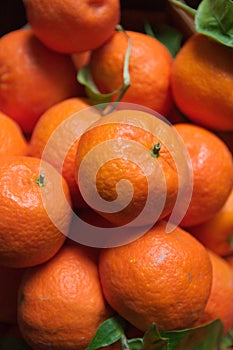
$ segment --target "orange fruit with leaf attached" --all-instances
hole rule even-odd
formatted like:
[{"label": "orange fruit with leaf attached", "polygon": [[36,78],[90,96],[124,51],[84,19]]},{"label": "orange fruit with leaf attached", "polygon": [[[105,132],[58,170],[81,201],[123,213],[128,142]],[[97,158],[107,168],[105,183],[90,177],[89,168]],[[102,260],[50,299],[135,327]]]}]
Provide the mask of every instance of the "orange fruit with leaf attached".
[{"label": "orange fruit with leaf attached", "polygon": [[[135,227],[151,224],[172,212],[176,199],[178,190],[178,175],[176,166],[183,164],[184,160],[177,135],[173,128],[155,116],[141,110],[117,110],[105,116],[94,123],[81,135],[77,149],[75,177],[81,192],[88,205],[106,219],[116,225],[128,224]],[[182,186],[184,174],[180,171],[180,186]]]},{"label": "orange fruit with leaf attached", "polygon": [[172,62],[172,57],[169,51],[160,41],[145,34],[133,31],[116,31],[112,37],[103,45],[92,51],[89,63],[90,67],[90,72],[93,80],[100,92],[106,94],[111,93],[117,89],[121,88],[123,84],[123,77],[124,61],[126,56],[129,40],[131,40],[131,47],[129,59],[129,67],[130,85],[121,100],[121,102],[126,102],[138,104],[152,109],[165,116],[172,106],[172,99],[171,95],[170,82]]},{"label": "orange fruit with leaf attached", "polygon": [[212,132],[204,128],[197,125],[186,123],[174,124],[175,128],[184,142],[184,146],[187,150],[190,156],[193,175],[193,189],[190,203],[187,211],[181,222],[182,227],[188,227],[200,224],[208,220],[212,219],[223,206],[231,192],[233,184],[233,165],[232,154],[224,142]]},{"label": "orange fruit with leaf attached", "polygon": [[1,142],[0,147],[0,154],[1,156],[10,155],[26,155],[28,150],[28,147],[27,142],[24,136],[20,127],[19,126],[13,119],[1,112],[0,113],[0,126],[1,124],[0,133],[0,138]]},{"label": "orange fruit with leaf attached", "polygon": [[61,249],[52,259],[42,265],[31,268],[25,273],[20,287],[18,301],[18,322],[20,330],[24,338],[33,349],[38,350],[47,349],[50,343],[49,347],[60,349],[83,350],[88,346],[100,324],[112,315],[112,311],[104,299],[98,273],[98,269],[94,259],[92,257],[92,250],[86,247],[77,245],[65,245]]},{"label": "orange fruit with leaf attached", "polygon": [[117,247],[103,249],[100,254],[99,263],[99,272],[105,298],[113,309],[117,311],[120,315],[137,328],[143,331],[148,330],[154,321],[161,330],[171,330],[191,327],[200,317],[206,305],[210,292],[212,281],[212,268],[209,256],[202,244],[191,235],[178,227],[174,228],[171,232],[167,232],[165,221],[160,221],[140,238],[130,243]]},{"label": "orange fruit with leaf attached", "polygon": [[92,1],[82,0],[81,2],[73,0],[57,0],[53,3],[53,7],[47,0],[26,0],[24,3],[28,21],[35,35],[47,46],[53,50],[65,53],[81,52],[93,49],[103,44],[112,34],[116,26],[120,20],[120,4],[119,0],[110,0]]},{"label": "orange fruit with leaf attached", "polygon": [[189,232],[190,232],[209,249],[217,254],[221,256],[225,256],[233,254],[233,188],[224,205],[216,215],[211,219],[199,225],[194,226],[189,228]]},{"label": "orange fruit with leaf attached", "polygon": [[35,157],[42,158],[54,166],[57,170],[61,172],[68,184],[72,200],[73,206],[78,207],[83,206],[83,201],[74,177],[74,167],[76,151],[80,135],[89,125],[100,117],[97,111],[95,113],[94,109],[89,108],[85,114],[78,113],[91,106],[87,98],[74,97],[69,99],[64,100],[52,106],[40,117],[33,130],[29,145],[29,154]]},{"label": "orange fruit with leaf attached", "polygon": [[19,29],[6,34],[0,38],[0,110],[9,116],[17,122],[25,133],[31,133],[34,126],[42,113],[52,105],[66,98],[79,95],[80,87],[76,79],[76,70],[71,59],[68,55],[63,55],[50,50],[46,47],[38,40],[30,29]]},{"label": "orange fruit with leaf attached", "polygon": [[213,271],[213,280],[210,295],[205,309],[198,322],[198,324],[208,323],[218,318],[222,321],[224,328],[224,333],[227,333],[233,326],[233,315],[232,311],[233,293],[233,272],[231,266],[221,257],[213,252],[209,250],[208,251],[211,260]]},{"label": "orange fruit with leaf attached", "polygon": [[70,206],[67,204],[70,200],[68,187],[65,181],[57,171],[49,164],[37,158],[22,156],[8,157],[0,158],[0,213],[1,217],[0,226],[0,265],[8,267],[18,268],[36,265],[46,261],[56,254],[63,244],[66,238],[70,222]]},{"label": "orange fruit with leaf attached", "polygon": [[233,130],[233,118],[232,114],[233,106],[233,71],[232,66],[233,54],[232,49],[221,44],[197,32],[187,40],[176,56],[172,67],[171,84],[173,96],[176,104],[183,113],[194,122],[211,129],[218,130]]}]

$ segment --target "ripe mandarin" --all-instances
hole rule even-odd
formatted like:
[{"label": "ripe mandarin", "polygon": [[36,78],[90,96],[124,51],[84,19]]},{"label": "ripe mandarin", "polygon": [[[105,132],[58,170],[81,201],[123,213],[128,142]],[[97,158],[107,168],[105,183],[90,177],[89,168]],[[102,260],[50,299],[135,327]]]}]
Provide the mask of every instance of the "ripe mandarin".
[{"label": "ripe mandarin", "polygon": [[194,226],[189,228],[189,232],[190,232],[209,249],[217,254],[221,256],[225,256],[229,255],[233,253],[233,190],[232,190],[224,205],[216,215],[211,219],[199,225]]},{"label": "ripe mandarin", "polygon": [[61,171],[69,187],[73,205],[75,207],[83,206],[83,201],[74,177],[74,167],[76,151],[78,143],[79,135],[86,128],[100,117],[96,111],[89,109],[86,115],[81,118],[79,112],[91,106],[88,99],[84,98],[74,97],[75,98],[66,99],[52,106],[40,117],[33,130],[29,146],[29,154],[35,157],[42,158],[50,163],[59,171]]},{"label": "ripe mandarin", "polygon": [[0,265],[16,268],[25,267],[36,265],[48,260],[60,249],[66,238],[70,222],[70,207],[68,203],[70,199],[68,187],[65,181],[57,171],[49,164],[37,158],[24,156],[11,156],[0,158],[0,214],[1,218],[0,223]]},{"label": "ripe mandarin", "polygon": [[160,41],[145,34],[133,31],[116,31],[114,35],[102,46],[92,51],[89,63],[92,78],[101,93],[110,93],[122,86],[123,82],[123,68],[129,37],[132,44],[130,54],[129,63],[130,85],[123,97],[120,101],[139,104],[152,109],[165,116],[169,111],[172,105],[171,91],[170,86],[170,81],[172,62],[172,57],[169,51]]},{"label": "ripe mandarin", "polygon": [[138,329],[144,331],[150,328],[152,322],[156,323],[160,330],[171,330],[191,327],[198,320],[206,305],[210,292],[212,280],[212,266],[206,249],[192,236],[178,227],[168,234],[166,230],[166,222],[162,220],[140,238],[126,245],[102,250],[99,259],[99,271],[105,297],[111,307]]},{"label": "ripe mandarin", "polygon": [[[178,151],[180,146],[173,128],[151,114],[137,110],[118,110],[105,116],[94,123],[81,135],[77,149],[75,177],[85,201],[104,218],[116,225],[129,224],[133,226],[139,226],[152,224],[158,219],[170,214],[175,203],[178,190],[178,177],[174,154],[177,153],[177,162],[183,162],[182,154]],[[101,202],[98,201],[101,196]]]},{"label": "ripe mandarin", "polygon": [[232,189],[233,183],[233,166],[232,155],[225,143],[211,131],[197,125],[186,123],[180,123],[174,125],[179,134],[183,140],[191,159],[193,175],[193,190],[190,204],[186,213],[181,223],[181,226],[187,227],[200,224],[214,217],[223,206],[229,195]]},{"label": "ripe mandarin", "polygon": [[54,257],[44,264],[31,268],[24,274],[19,293],[18,304],[18,323],[23,336],[32,348],[36,350],[43,350],[49,347],[62,350],[82,350],[86,348],[90,342],[100,324],[112,315],[112,311],[106,303],[102,291],[98,274],[98,268],[89,251],[86,247],[77,245],[64,245],[58,253]]},{"label": "ripe mandarin", "polygon": [[1,142],[0,147],[0,156],[11,155],[15,156],[20,155],[26,155],[28,150],[28,147],[27,142],[23,134],[21,129],[17,123],[11,118],[4,114],[5,113],[0,112],[0,126],[1,124],[0,133],[0,138]]},{"label": "ripe mandarin", "polygon": [[225,46],[203,35],[196,33],[187,40],[176,56],[172,67],[171,82],[172,91],[175,102],[182,112],[194,122],[203,126],[216,130],[233,130],[233,118],[232,114],[233,106],[233,69],[232,65],[233,55],[232,49]]},{"label": "ripe mandarin", "polygon": [[30,29],[19,29],[6,34],[0,39],[0,110],[15,120],[26,134],[31,132],[41,114],[48,108],[54,104],[66,98],[79,95],[80,87],[76,79],[76,70],[71,59],[68,55],[64,55],[54,52],[43,45],[34,35]]},{"label": "ripe mandarin", "polygon": [[213,252],[209,250],[208,251],[211,260],[213,272],[213,280],[210,295],[206,306],[203,313],[200,318],[198,324],[208,323],[215,319],[220,318],[223,323],[224,327],[224,333],[227,333],[233,326],[233,315],[232,311],[233,295],[233,273],[232,269],[228,263],[221,257]]},{"label": "ripe mandarin", "polygon": [[82,52],[87,50],[91,50],[103,44],[112,34],[120,19],[120,4],[119,0],[96,0],[92,1],[86,0],[79,1],[73,0],[55,0],[52,4],[46,0],[25,0],[24,3],[28,21],[34,33],[45,45],[54,50],[64,53],[69,53]]}]

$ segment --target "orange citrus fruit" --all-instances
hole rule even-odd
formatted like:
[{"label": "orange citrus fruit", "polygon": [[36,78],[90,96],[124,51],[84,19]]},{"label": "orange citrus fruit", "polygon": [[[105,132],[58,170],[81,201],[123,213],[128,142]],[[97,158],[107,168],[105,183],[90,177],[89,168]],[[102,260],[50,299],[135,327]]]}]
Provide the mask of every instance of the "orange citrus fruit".
[{"label": "orange citrus fruit", "polygon": [[77,71],[81,68],[89,63],[90,56],[91,52],[90,50],[87,51],[75,53],[72,54],[71,57]]},{"label": "orange citrus fruit", "polygon": [[174,99],[177,105],[184,114],[189,118],[196,123],[215,130],[233,130],[233,118],[232,114],[233,106],[233,70],[232,66],[233,54],[232,49],[225,46],[205,36],[198,33],[193,35],[188,39],[175,57],[172,69],[171,85]]},{"label": "orange citrus fruit", "polygon": [[62,349],[82,350],[87,347],[100,324],[113,314],[112,312],[104,299],[99,279],[97,266],[91,257],[88,255],[85,247],[76,245],[66,245],[61,248],[58,254],[47,262],[39,266],[34,267],[25,272],[19,291],[18,306],[18,324],[23,336],[32,348],[36,350],[40,350],[48,348],[48,343],[51,348]]},{"label": "orange citrus fruit", "polygon": [[50,50],[39,41],[29,29],[19,29],[6,34],[0,38],[0,110],[15,120],[21,127],[25,133],[30,133],[41,114],[52,105],[69,97],[75,96],[79,95],[80,87],[76,79],[76,70],[71,59],[68,55],[63,55]]},{"label": "orange citrus fruit", "polygon": [[68,187],[65,181],[55,169],[49,164],[33,157],[19,156],[11,157],[4,157],[0,159],[0,214],[1,218],[0,225],[0,265],[17,268],[31,266],[39,264],[51,258],[60,249],[64,242],[68,231],[70,221],[69,192]]},{"label": "orange citrus fruit", "polygon": [[150,108],[165,116],[171,108],[172,102],[170,87],[170,81],[172,62],[172,58],[170,53],[166,47],[158,40],[142,33],[131,31],[122,32],[117,30],[114,35],[102,46],[92,51],[89,64],[91,75],[96,85],[101,93],[110,93],[122,86],[123,82],[123,68],[129,37],[132,43],[129,62],[130,86],[121,100],[123,102],[128,102],[142,105]]},{"label": "orange citrus fruit", "polygon": [[221,257],[213,252],[209,250],[208,252],[211,260],[213,271],[213,280],[212,284],[211,291],[207,304],[203,313],[198,323],[199,324],[207,323],[219,318],[222,322],[224,326],[224,333],[227,333],[233,326],[233,315],[232,311],[233,293],[233,273],[232,269],[226,261]]},{"label": "orange citrus fruit", "polygon": [[[80,120],[78,114],[79,111],[86,109],[91,106],[87,98],[83,98],[75,97],[64,100],[54,105],[45,111],[36,124],[32,133],[29,146],[29,154],[35,157],[42,158],[50,163],[58,170],[62,169],[62,174],[66,180],[69,187],[73,205],[75,207],[83,206],[83,201],[74,177],[74,166],[76,151],[78,143],[78,128],[82,128],[82,122],[85,128],[89,125],[84,123],[89,120],[89,123],[96,121],[99,117],[98,113],[87,112],[89,114]],[[44,151],[47,144],[46,152],[44,153]],[[77,114],[77,118],[73,117]]]},{"label": "orange citrus fruit", "polygon": [[209,249],[217,254],[221,256],[226,256],[233,253],[233,188],[224,205],[220,210],[213,218],[199,225],[194,226],[189,228],[189,232],[190,232]]},{"label": "orange citrus fruit", "polygon": [[99,272],[105,298],[113,309],[138,329],[144,331],[149,329],[152,322],[156,323],[160,330],[171,330],[191,327],[199,318],[205,308],[210,292],[212,280],[212,269],[210,260],[205,248],[190,234],[177,227],[170,233],[166,233],[166,222],[162,220],[140,238],[126,245],[102,250],[99,259]]},{"label": "orange citrus fruit", "polygon": [[[178,153],[176,135],[171,127],[148,113],[135,110],[118,110],[107,115],[91,125],[81,136],[77,148],[75,177],[85,201],[104,218],[116,225],[129,224],[133,226],[138,226],[150,224],[170,213],[175,203],[178,189],[178,175],[172,152],[166,146],[172,143],[174,152]],[[162,131],[160,135],[156,135],[156,129]],[[99,195],[102,199],[99,204]]]},{"label": "orange citrus fruit", "polygon": [[200,126],[187,123],[182,123],[178,124],[174,124],[175,128],[183,140],[191,159],[193,175],[193,190],[190,205],[181,223],[182,226],[190,226],[199,224],[214,217],[224,204],[232,189],[233,183],[233,166],[232,155],[225,143],[212,132]]},{"label": "orange citrus fruit", "polygon": [[69,53],[80,52],[93,49],[104,43],[112,34],[120,19],[120,4],[119,0],[108,0],[94,1],[82,0],[81,2],[73,0],[57,0],[53,3],[53,7],[47,0],[26,0],[24,3],[28,21],[34,33],[45,45],[54,50],[64,53]]},{"label": "orange citrus fruit", "polygon": [[0,138],[1,142],[0,147],[0,154],[1,156],[8,155],[26,155],[28,150],[28,147],[27,142],[24,136],[20,127],[19,126],[13,119],[1,112],[0,113],[0,126],[1,124],[0,133]]}]

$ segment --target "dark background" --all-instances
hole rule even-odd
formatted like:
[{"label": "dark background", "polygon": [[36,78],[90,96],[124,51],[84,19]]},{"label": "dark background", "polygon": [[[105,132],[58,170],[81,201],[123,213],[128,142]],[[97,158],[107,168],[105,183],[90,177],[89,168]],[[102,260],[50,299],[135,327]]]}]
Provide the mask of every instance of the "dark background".
[{"label": "dark background", "polygon": [[[23,3],[23,0],[0,0],[0,37],[6,33],[19,28],[26,24],[26,16]],[[166,4],[166,0],[133,0],[120,0],[122,9],[146,10],[157,11],[161,11],[165,8]],[[193,7],[197,7],[200,0],[186,0],[186,3]]]}]

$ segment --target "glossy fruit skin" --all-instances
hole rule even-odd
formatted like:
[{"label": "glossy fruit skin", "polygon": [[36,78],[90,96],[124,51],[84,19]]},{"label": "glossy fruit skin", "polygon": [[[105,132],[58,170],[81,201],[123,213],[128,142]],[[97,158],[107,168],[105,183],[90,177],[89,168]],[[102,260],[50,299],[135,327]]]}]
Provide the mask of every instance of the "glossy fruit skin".
[{"label": "glossy fruit skin", "polygon": [[[125,198],[131,196],[131,189],[133,186],[133,193],[131,201],[121,210],[116,210],[115,212],[100,210],[98,206],[94,203],[93,207],[99,214],[112,223],[118,226],[126,224],[142,226],[154,223],[157,219],[157,211],[160,206],[160,200],[165,194],[165,202],[161,209],[159,219],[169,214],[172,210],[176,199],[178,188],[178,175],[172,153],[166,146],[167,142],[172,139],[175,143],[175,137],[172,128],[167,126],[165,136],[166,140],[163,143],[152,131],[151,126],[152,120],[156,120],[150,114],[135,110],[118,110],[105,116],[94,123],[81,135],[77,149],[75,178],[77,183],[80,188],[87,189],[84,198],[88,205],[97,192],[110,206],[111,201],[118,199],[121,205]],[[149,214],[139,216],[146,204],[147,199],[152,192],[154,195],[155,203],[150,208]],[[122,191],[122,196],[117,198],[117,192],[116,186],[123,179],[129,181],[132,187],[125,185],[124,191]],[[159,153],[159,157],[154,157],[150,154],[152,149],[158,142],[161,147]],[[82,163],[88,158],[90,156],[92,160],[88,162],[87,168],[84,173],[84,177],[80,175]],[[147,162],[150,169],[147,176],[142,168],[141,164]],[[96,164],[99,164],[94,181],[92,176],[95,171]],[[164,177],[158,171],[158,166]],[[139,217],[137,224],[134,221]],[[120,156],[115,154],[120,151]],[[154,121],[160,125],[160,121]],[[147,184],[151,181],[151,187]],[[137,124],[139,119],[140,123],[138,127]],[[142,148],[138,151],[137,146]],[[166,188],[164,192],[163,184]]]},{"label": "glossy fruit skin", "polygon": [[0,113],[0,126],[1,124],[0,133],[0,138],[1,142],[0,147],[0,154],[1,156],[10,155],[26,155],[28,151],[28,145],[26,140],[19,125],[11,118],[5,114],[1,112]]},{"label": "glossy fruit skin", "polygon": [[[29,154],[35,157],[42,158],[54,166],[58,171],[62,171],[62,174],[67,182],[70,192],[72,200],[72,204],[75,209],[85,205],[80,193],[74,177],[75,171],[75,158],[79,139],[78,132],[83,128],[87,128],[90,123],[96,121],[100,116],[96,113],[89,112],[85,117],[85,120],[90,122],[85,124],[83,118],[79,122],[79,112],[86,109],[91,106],[88,98],[74,97],[72,98],[66,99],[52,106],[43,113],[34,127],[30,140],[29,147]],[[93,113],[93,120],[91,120],[90,114]],[[81,124],[83,121],[84,127]]]},{"label": "glossy fruit skin", "polygon": [[205,307],[210,292],[212,280],[212,266],[208,255],[204,247],[188,233],[179,228],[174,229],[171,233],[166,233],[166,221],[160,221],[148,232],[137,240],[126,245],[101,251],[99,262],[99,271],[105,297],[112,308],[116,310],[119,314],[140,330],[144,331],[150,328],[152,322],[156,323],[160,330],[171,330],[191,327],[200,316]]},{"label": "glossy fruit skin", "polygon": [[30,134],[40,116],[48,108],[54,104],[67,98],[79,95],[80,91],[80,87],[76,79],[76,70],[70,57],[66,55],[59,54],[45,47],[34,35],[30,29],[18,29],[3,36],[0,40],[0,64],[1,68],[0,73],[0,110],[9,116],[17,122],[25,133]]},{"label": "glossy fruit skin", "polygon": [[101,93],[110,93],[119,88],[123,85],[123,71],[124,61],[127,49],[128,41],[129,37],[131,41],[131,47],[129,63],[130,86],[120,101],[138,104],[152,109],[165,116],[171,108],[172,101],[170,85],[170,81],[172,62],[172,56],[166,47],[156,39],[145,34],[133,31],[126,31],[126,33],[118,31],[102,46],[93,51],[90,58],[90,69],[92,77],[94,81]]},{"label": "glossy fruit skin", "polygon": [[[37,158],[24,156],[9,157],[0,158],[0,213],[1,217],[0,228],[0,265],[15,268],[19,268],[37,265],[46,261],[56,254],[63,244],[66,238],[71,218],[69,189],[65,181],[57,171],[49,164]],[[44,174],[44,185],[39,184],[41,174]]]},{"label": "glossy fruit skin", "polygon": [[210,322],[217,318],[220,318],[223,324],[224,328],[224,333],[227,333],[233,326],[232,301],[233,303],[233,271],[230,265],[221,257],[208,249],[208,253],[210,257],[213,269],[213,280],[210,295],[206,306],[203,314],[198,322],[200,324]]},{"label": "glossy fruit skin", "polygon": [[188,227],[200,224],[212,218],[222,208],[232,189],[233,183],[233,167],[232,154],[224,142],[212,132],[200,126],[188,123],[179,123],[174,125],[175,128],[184,142],[184,144],[190,156],[191,160],[193,176],[193,189],[192,196],[189,207],[180,225],[183,227]]},{"label": "glossy fruit skin", "polygon": [[233,105],[233,71],[232,67],[233,53],[231,49],[201,34],[194,34],[188,39],[178,53],[174,61],[171,78],[171,84],[173,96],[176,104],[183,113],[195,123],[214,130],[233,130],[233,119],[232,115]]},{"label": "glossy fruit skin", "polygon": [[47,46],[53,50],[63,53],[73,53],[91,50],[101,45],[111,36],[120,20],[120,4],[119,0],[91,1],[84,0],[81,2],[73,0],[55,0],[52,5],[45,0],[26,0],[24,3],[28,21],[35,35]]},{"label": "glossy fruit skin", "polygon": [[233,190],[232,190],[225,203],[218,213],[211,219],[199,225],[194,226],[189,228],[189,232],[190,232],[209,249],[219,255],[224,257],[229,255],[233,253],[232,239],[233,235]]},{"label": "glossy fruit skin", "polygon": [[93,337],[98,326],[106,319],[113,314],[103,297],[96,264],[95,259],[92,258],[92,251],[85,247],[77,245],[64,245],[56,256],[46,263],[28,270],[25,274],[20,288],[18,302],[18,321],[20,329],[24,337],[34,350],[43,350],[49,347],[62,350],[82,350],[86,348]]}]

